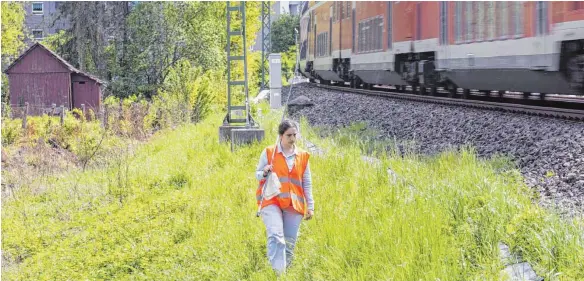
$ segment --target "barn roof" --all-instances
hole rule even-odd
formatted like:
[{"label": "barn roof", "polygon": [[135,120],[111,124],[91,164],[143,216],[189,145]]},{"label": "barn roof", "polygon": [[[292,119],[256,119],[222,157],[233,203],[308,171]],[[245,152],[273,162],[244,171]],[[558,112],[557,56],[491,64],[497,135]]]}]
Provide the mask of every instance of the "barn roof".
[{"label": "barn roof", "polygon": [[36,48],[39,47],[41,48],[50,54],[66,67],[70,72],[81,75],[85,76],[95,81],[100,84],[105,84],[105,82],[94,76],[80,70],[76,68],[60,56],[39,42],[37,42],[34,44],[19,56],[15,61],[10,64],[4,72],[6,73],[13,67],[23,58],[29,53]]}]

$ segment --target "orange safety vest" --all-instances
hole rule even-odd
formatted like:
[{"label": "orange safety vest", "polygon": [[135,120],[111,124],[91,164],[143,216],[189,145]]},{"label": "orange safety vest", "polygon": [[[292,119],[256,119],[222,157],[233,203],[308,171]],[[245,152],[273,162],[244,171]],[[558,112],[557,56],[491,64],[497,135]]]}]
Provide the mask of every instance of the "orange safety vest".
[{"label": "orange safety vest", "polygon": [[[307,209],[304,191],[302,187],[302,179],[307,166],[310,154],[297,148],[297,153],[295,157],[294,164],[291,171],[288,170],[288,166],[285,158],[282,153],[277,153],[274,155],[272,172],[275,172],[278,177],[281,184],[280,194],[268,200],[264,200],[262,203],[262,208],[269,205],[274,204],[284,209],[292,205],[297,212],[304,215]],[[256,192],[257,205],[259,206],[262,196],[263,185],[267,179],[261,179]],[[276,146],[271,146],[266,148],[266,156],[268,159],[268,165],[271,164],[271,157]]]}]

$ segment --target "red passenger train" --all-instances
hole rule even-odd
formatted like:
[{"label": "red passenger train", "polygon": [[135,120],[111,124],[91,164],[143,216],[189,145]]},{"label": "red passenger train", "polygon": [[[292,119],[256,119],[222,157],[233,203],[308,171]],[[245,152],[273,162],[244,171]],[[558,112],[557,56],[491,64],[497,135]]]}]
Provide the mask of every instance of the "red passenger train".
[{"label": "red passenger train", "polygon": [[465,96],[474,90],[485,92],[496,91],[500,93],[507,91],[529,93],[552,94],[573,94],[582,95],[584,91],[584,2],[557,1],[553,2],[538,1],[534,2],[463,1],[390,1],[386,2],[334,1],[309,1],[303,3],[300,24],[300,69],[304,76],[325,84],[333,82],[350,82],[353,87],[380,85],[394,86],[399,90],[409,86],[415,91],[435,93],[438,87],[448,90],[453,96],[460,88]]}]

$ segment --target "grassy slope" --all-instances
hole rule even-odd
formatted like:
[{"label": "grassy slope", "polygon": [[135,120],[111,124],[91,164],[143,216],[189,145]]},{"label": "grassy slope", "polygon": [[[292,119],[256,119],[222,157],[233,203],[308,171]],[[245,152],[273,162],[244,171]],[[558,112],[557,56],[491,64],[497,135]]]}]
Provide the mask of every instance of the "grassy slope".
[{"label": "grassy slope", "polygon": [[[273,114],[262,120],[267,136],[263,143],[230,152],[229,145],[218,143],[218,130],[222,116],[215,115],[201,124],[184,126],[172,131],[163,131],[136,152],[135,157],[122,155],[107,169],[69,175],[41,193],[21,190],[15,200],[5,201],[2,207],[2,249],[10,264],[2,272],[5,280],[83,280],[87,279],[144,280],[265,280],[274,278],[265,255],[265,231],[260,219],[255,218],[255,181],[253,174],[261,149],[274,141],[277,115]],[[446,153],[431,159],[389,156],[384,158],[379,166],[362,161],[357,147],[319,138],[304,122],[303,134],[328,151],[328,155],[311,157],[316,205],[316,219],[302,224],[295,263],[285,280],[439,280],[497,280],[502,266],[499,261],[497,243],[504,240],[533,263],[539,275],[567,280],[583,279],[584,229],[582,221],[563,222],[531,204],[528,191],[522,184],[517,172],[497,173],[498,161],[486,163],[476,159],[472,152]],[[392,182],[385,173],[388,166],[401,176],[401,180]]]}]

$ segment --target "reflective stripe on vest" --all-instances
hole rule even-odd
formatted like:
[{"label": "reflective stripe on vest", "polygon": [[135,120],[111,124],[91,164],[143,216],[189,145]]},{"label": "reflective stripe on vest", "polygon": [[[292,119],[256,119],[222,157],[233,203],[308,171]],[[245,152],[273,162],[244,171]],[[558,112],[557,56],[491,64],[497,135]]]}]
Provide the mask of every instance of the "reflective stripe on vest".
[{"label": "reflective stripe on vest", "polygon": [[290,179],[287,177],[279,177],[280,184],[281,183],[286,183],[290,182],[295,185],[302,187],[302,182],[295,179],[294,178]]},{"label": "reflective stripe on vest", "polygon": [[[292,194],[292,199],[297,200],[301,203],[303,204],[305,203],[305,199],[302,197],[295,195],[297,194]],[[282,192],[284,193],[279,193],[277,197],[284,199],[285,198],[290,198],[290,192]],[[258,201],[262,199],[262,195],[258,195],[260,196],[256,196],[256,198]]]}]

